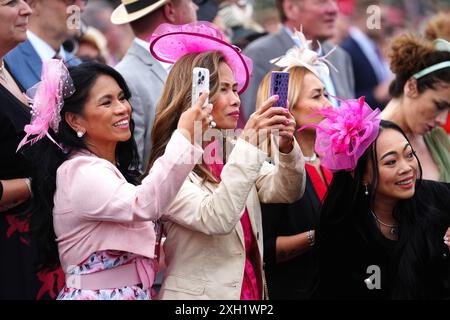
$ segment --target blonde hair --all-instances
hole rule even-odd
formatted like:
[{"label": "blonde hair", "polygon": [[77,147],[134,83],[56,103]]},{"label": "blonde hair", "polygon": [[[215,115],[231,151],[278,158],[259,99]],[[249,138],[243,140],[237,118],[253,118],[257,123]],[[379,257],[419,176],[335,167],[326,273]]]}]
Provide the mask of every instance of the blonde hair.
[{"label": "blonde hair", "polygon": [[[210,73],[210,102],[214,103],[219,93],[220,86],[219,69],[221,63],[226,61],[222,53],[215,51],[208,52],[187,54],[178,60],[174,65],[168,76],[161,98],[157,106],[155,120],[151,135],[153,144],[148,166],[145,175],[147,175],[154,162],[163,154],[173,132],[177,129],[177,125],[181,115],[186,109],[191,107],[192,99],[192,71],[194,67],[201,67],[209,69]],[[217,181],[203,164],[195,166],[194,172],[206,181],[217,183]]]}]

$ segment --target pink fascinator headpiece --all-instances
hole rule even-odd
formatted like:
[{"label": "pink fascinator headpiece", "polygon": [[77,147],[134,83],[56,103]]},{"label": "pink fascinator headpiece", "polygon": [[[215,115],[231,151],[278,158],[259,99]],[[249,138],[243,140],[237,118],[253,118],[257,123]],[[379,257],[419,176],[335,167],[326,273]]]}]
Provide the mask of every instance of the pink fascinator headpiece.
[{"label": "pink fascinator headpiece", "polygon": [[[285,55],[271,60],[270,62],[275,65],[284,69],[285,72],[294,67],[305,67],[319,78],[329,76],[329,70],[328,65],[332,67],[337,73],[337,69],[326,58],[337,48],[335,47],[322,57],[315,51],[311,49],[312,41],[306,39],[305,35],[300,31],[296,30],[293,37],[300,43],[300,46],[296,46],[288,50]],[[320,42],[318,42],[320,52],[322,51]]]},{"label": "pink fascinator headpiece", "polygon": [[41,81],[27,90],[27,96],[32,104],[32,118],[31,123],[25,126],[24,130],[26,134],[20,143],[17,149],[18,150],[24,145],[28,143],[32,144],[46,136],[55,144],[62,148],[53,138],[48,132],[51,127],[56,134],[61,120],[60,113],[64,103],[64,99],[70,96],[75,92],[75,88],[71,79],[69,73],[62,60],[57,59],[53,59],[43,62]]},{"label": "pink fascinator headpiece", "polygon": [[200,21],[183,25],[176,25],[164,23],[158,27],[150,38],[150,50],[154,57],[163,62],[170,63],[174,63],[183,56],[190,53],[198,53],[210,51],[220,51],[225,57],[227,63],[230,67],[238,84],[238,94],[244,92],[248,85],[249,79],[253,66],[252,60],[248,57],[242,54],[239,48],[227,42],[226,38],[222,31],[211,23],[204,21]]},{"label": "pink fascinator headpiece", "polygon": [[378,109],[372,110],[368,104],[364,102],[364,96],[358,99],[342,100],[340,107],[334,108],[331,107],[322,109],[318,112],[326,118],[316,125],[307,125],[303,127],[312,126],[316,128],[316,134],[315,151],[320,156],[321,164],[333,172],[341,170],[345,170],[349,171],[355,168],[358,160],[365,151],[373,142],[377,137],[379,132],[380,116],[381,111]]}]

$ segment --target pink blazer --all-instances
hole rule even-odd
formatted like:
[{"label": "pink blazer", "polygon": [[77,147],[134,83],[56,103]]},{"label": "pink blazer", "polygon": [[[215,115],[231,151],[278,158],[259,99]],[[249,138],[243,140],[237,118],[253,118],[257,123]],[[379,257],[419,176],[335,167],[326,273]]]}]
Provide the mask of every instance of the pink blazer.
[{"label": "pink blazer", "polygon": [[154,258],[155,236],[153,221],[159,218],[166,210],[178,192],[189,173],[203,154],[203,150],[199,147],[194,146],[176,130],[166,148],[165,154],[155,162],[151,171],[138,187],[127,182],[123,176],[113,164],[86,151],[78,152],[60,166],[57,172],[56,183],[57,187],[54,197],[53,219],[61,263],[64,271],[68,273],[73,265],[79,264],[94,252],[102,250],[118,250],[135,253],[150,258]]}]

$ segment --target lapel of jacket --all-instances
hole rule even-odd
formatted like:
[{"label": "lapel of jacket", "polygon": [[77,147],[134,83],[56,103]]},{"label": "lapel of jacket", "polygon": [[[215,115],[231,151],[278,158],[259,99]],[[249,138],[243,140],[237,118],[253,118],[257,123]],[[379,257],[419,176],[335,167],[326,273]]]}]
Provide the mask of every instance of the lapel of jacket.
[{"label": "lapel of jacket", "polygon": [[282,55],[284,55],[286,51],[296,45],[295,44],[294,40],[291,37],[284,29],[285,28],[281,28],[275,35],[276,38],[279,39],[280,43],[281,43],[280,50],[284,51],[283,52]]},{"label": "lapel of jacket", "polygon": [[[258,230],[255,219],[256,210],[257,210],[254,205],[256,203],[260,203],[259,199],[258,197],[254,197],[255,193],[251,191],[250,190],[246,203],[244,210],[247,209],[250,222],[252,230],[252,232],[257,242],[258,242],[258,236],[262,236],[263,235],[258,235]],[[237,231],[239,239],[245,251],[245,239],[244,232],[240,220],[237,224]]]},{"label": "lapel of jacket", "polygon": [[133,41],[129,51],[130,54],[134,55],[150,68],[151,72],[155,74],[156,77],[160,79],[162,83],[165,83],[167,76],[167,72],[162,66],[159,62],[150,52],[145,50],[144,48],[139,45],[134,41]]},{"label": "lapel of jacket", "polygon": [[39,56],[29,40],[27,40],[19,47],[25,57],[24,61],[27,65],[29,69],[36,78],[40,81],[41,74],[42,70],[42,62]]}]

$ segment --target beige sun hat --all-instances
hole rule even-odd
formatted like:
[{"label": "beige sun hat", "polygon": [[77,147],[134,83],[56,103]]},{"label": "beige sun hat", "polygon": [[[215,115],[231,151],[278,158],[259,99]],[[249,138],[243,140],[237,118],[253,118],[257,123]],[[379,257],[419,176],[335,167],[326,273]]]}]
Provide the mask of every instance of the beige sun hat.
[{"label": "beige sun hat", "polygon": [[114,10],[111,16],[111,22],[118,25],[127,23],[138,19],[159,8],[171,0],[121,0],[122,3]]}]

